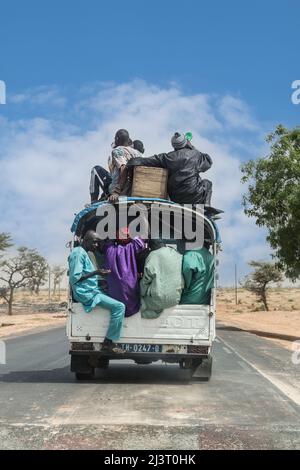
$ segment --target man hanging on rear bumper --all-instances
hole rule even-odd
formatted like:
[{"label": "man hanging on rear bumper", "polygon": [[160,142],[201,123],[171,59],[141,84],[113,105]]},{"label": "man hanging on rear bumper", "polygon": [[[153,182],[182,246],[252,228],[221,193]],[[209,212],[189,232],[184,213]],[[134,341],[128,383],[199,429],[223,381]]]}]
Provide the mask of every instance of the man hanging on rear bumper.
[{"label": "man hanging on rear bumper", "polygon": [[81,246],[75,247],[72,251],[69,257],[69,279],[73,294],[75,300],[81,303],[87,313],[91,312],[94,307],[99,306],[110,311],[110,318],[109,327],[102,348],[103,351],[122,354],[123,350],[113,343],[120,338],[125,312],[125,305],[122,303],[106,295],[99,289],[98,282],[98,278],[99,274],[105,274],[104,270],[96,269],[87,253],[89,251],[94,252],[99,246],[101,240],[98,234],[90,229],[85,235]]}]

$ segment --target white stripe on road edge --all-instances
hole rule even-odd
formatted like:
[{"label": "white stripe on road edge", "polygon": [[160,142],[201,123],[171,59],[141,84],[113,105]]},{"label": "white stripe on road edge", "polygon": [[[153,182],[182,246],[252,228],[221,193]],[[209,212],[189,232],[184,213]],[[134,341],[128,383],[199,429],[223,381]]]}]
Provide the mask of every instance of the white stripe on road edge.
[{"label": "white stripe on road edge", "polygon": [[251,367],[249,367],[246,363],[242,361],[238,361],[238,363],[245,371],[249,372],[251,371]]},{"label": "white stripe on road edge", "polygon": [[232,354],[232,351],[228,349],[228,348],[224,346],[223,349],[227,354]]},{"label": "white stripe on road edge", "polygon": [[237,355],[238,357],[261,375],[270,382],[286,396],[299,406],[300,406],[300,393],[291,386],[286,384],[280,380],[270,375],[263,371],[255,365],[250,362],[225,341],[219,337],[218,337],[221,343],[223,343],[229,349]]}]

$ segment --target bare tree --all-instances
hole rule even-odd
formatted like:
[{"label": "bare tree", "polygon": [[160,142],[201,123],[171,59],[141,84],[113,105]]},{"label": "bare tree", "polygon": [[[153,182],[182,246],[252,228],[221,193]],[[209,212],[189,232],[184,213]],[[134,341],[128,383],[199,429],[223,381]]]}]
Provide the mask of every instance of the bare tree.
[{"label": "bare tree", "polygon": [[0,287],[0,297],[6,301],[8,305],[8,314],[12,316],[13,310],[13,305],[15,290],[24,287],[29,287],[36,284],[36,270],[39,266],[39,262],[43,263],[47,262],[40,256],[36,250],[31,250],[25,247],[18,248],[18,254],[14,257],[5,260],[0,263],[0,273],[1,271],[0,280],[5,285]]},{"label": "bare tree", "polygon": [[249,265],[256,269],[246,277],[243,287],[252,292],[258,297],[259,301],[263,303],[265,310],[269,310],[267,299],[267,290],[270,283],[279,282],[283,280],[282,272],[272,263],[266,262],[251,261]]},{"label": "bare tree", "polygon": [[55,265],[52,270],[53,278],[53,297],[56,293],[57,287],[58,287],[60,293],[60,285],[62,278],[66,271],[66,269],[58,265]]}]

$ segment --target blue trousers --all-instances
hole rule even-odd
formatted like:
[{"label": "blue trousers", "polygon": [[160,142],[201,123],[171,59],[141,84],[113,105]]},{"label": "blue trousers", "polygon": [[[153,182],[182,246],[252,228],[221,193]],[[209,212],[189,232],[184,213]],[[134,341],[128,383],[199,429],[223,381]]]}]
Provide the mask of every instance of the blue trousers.
[{"label": "blue trousers", "polygon": [[106,336],[109,340],[116,341],[120,338],[125,312],[125,306],[123,303],[116,300],[104,294],[101,295],[101,300],[98,304],[99,306],[109,310],[110,312],[110,318],[109,327]]},{"label": "blue trousers", "polygon": [[93,167],[91,173],[90,186],[91,204],[97,201],[99,197],[99,194],[100,188],[106,197],[109,193],[109,186],[112,182],[112,178],[110,174],[107,170],[100,166]]}]

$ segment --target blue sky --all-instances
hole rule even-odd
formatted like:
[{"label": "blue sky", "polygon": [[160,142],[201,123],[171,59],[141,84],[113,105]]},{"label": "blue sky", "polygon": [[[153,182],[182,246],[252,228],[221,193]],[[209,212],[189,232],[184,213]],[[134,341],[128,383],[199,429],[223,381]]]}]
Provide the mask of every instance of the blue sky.
[{"label": "blue sky", "polygon": [[198,0],[174,1],[144,1],[48,0],[0,1],[0,78],[7,84],[7,104],[0,107],[0,158],[2,165],[0,180],[0,210],[4,215],[0,229],[13,232],[16,243],[37,246],[45,256],[60,262],[65,255],[64,244],[69,238],[68,229],[73,215],[88,199],[88,183],[90,167],[97,163],[105,164],[114,132],[119,127],[127,127],[134,137],[144,140],[147,154],[169,150],[169,137],[174,130],[192,130],[196,146],[212,155],[214,167],[207,176],[214,184],[215,203],[226,210],[226,216],[221,224],[224,242],[222,257],[221,284],[231,284],[233,277],[233,263],[239,258],[241,276],[247,271],[247,260],[269,257],[270,251],[264,240],[265,233],[242,215],[239,163],[266,153],[264,137],[278,122],[292,127],[299,124],[300,107],[291,103],[291,83],[300,77],[299,62],[300,40],[300,2],[295,0],[242,2],[235,0],[208,2]]},{"label": "blue sky", "polygon": [[75,0],[25,0],[0,1],[1,20],[0,33],[0,70],[9,90],[19,91],[34,86],[56,84],[62,86],[80,86],[84,83],[98,80],[123,82],[138,78],[162,85],[174,80],[182,84],[187,92],[201,91],[205,93],[233,93],[239,95],[252,106],[259,118],[273,122],[279,120],[291,125],[299,123],[299,111],[290,102],[290,83],[299,76],[299,55],[300,5],[298,0],[246,1],[231,0],[211,2],[196,0],[179,1],[175,0],[153,0],[149,2],[133,0],[123,1]]}]

